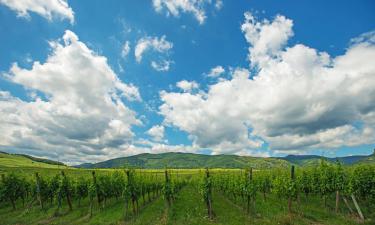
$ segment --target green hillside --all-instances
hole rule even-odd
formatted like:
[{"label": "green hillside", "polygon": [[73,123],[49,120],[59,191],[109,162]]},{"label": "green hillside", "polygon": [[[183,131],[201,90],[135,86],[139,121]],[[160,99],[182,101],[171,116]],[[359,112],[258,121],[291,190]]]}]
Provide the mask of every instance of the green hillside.
[{"label": "green hillside", "polygon": [[29,167],[50,168],[58,168],[67,167],[63,164],[55,161],[39,158],[34,157],[26,155],[10,154],[4,152],[0,152],[0,167]]},{"label": "green hillside", "polygon": [[370,155],[357,155],[351,156],[337,157],[331,158],[322,156],[312,155],[287,155],[289,156],[279,158],[279,159],[283,159],[291,163],[292,164],[300,166],[316,166],[320,164],[321,160],[324,160],[329,163],[335,163],[338,161],[345,165],[352,165],[360,163],[375,163],[375,155],[374,153]]},{"label": "green hillside", "polygon": [[375,164],[375,148],[373,153],[374,154],[372,154],[365,158],[360,160],[358,163],[363,164]]},{"label": "green hillside", "polygon": [[117,158],[92,164],[93,163],[86,163],[76,166],[79,168],[112,168],[131,167],[149,169],[174,168],[179,168],[183,169],[190,168],[194,169],[195,168],[247,168],[251,167],[257,169],[287,167],[291,165],[291,164],[304,167],[309,166],[316,166],[320,164],[321,160],[325,160],[329,163],[334,163],[338,160],[345,165],[352,165],[358,163],[375,163],[375,159],[374,155],[362,156],[351,156],[331,158],[313,155],[289,155],[285,157],[273,158],[267,158],[246,156],[228,155],[207,155],[188,153],[170,153],[152,154],[147,153],[126,157]]},{"label": "green hillside", "polygon": [[[126,157],[117,158],[97,163],[86,163],[76,166],[78,168],[119,168],[128,167],[150,169],[177,168],[182,169],[207,168],[247,168],[251,167],[257,169],[276,168],[289,167],[291,164],[304,167],[309,166],[318,166],[321,160],[325,160],[329,163],[334,163],[338,160],[345,165],[362,164],[370,164],[375,163],[375,155],[373,154],[366,156],[350,156],[333,158],[329,158],[321,156],[311,155],[289,155],[285,157],[273,158],[267,158],[246,156],[228,155],[208,155],[188,153],[172,153],[151,154],[147,153]],[[0,152],[0,167],[28,167],[51,168],[60,168],[67,167],[62,163],[47,159],[39,158],[27,155],[19,154],[9,154],[4,152]]]},{"label": "green hillside", "polygon": [[167,167],[170,168],[202,168],[206,167],[213,168],[246,168],[251,167],[259,169],[278,167],[286,167],[290,164],[285,160],[273,158],[265,158],[244,156],[228,155],[206,155],[187,153],[173,153],[151,154],[146,153],[127,157],[118,158],[94,164],[83,164],[77,167],[90,168],[108,168],[131,167],[150,169],[158,169]]}]

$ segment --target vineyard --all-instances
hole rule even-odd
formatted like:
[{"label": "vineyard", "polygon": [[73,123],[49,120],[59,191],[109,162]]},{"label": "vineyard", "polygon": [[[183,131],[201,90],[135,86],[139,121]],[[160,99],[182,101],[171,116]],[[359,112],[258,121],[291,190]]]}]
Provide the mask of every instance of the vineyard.
[{"label": "vineyard", "polygon": [[136,170],[132,169],[114,170],[93,170],[73,169],[55,170],[45,169],[38,171],[6,171],[1,174],[0,189],[0,224],[276,224],[375,224],[375,166],[365,165],[345,167],[340,164],[328,164],[323,161],[319,166],[309,168],[291,167],[287,169],[254,170],[250,168],[244,170],[222,169],[174,170]]}]

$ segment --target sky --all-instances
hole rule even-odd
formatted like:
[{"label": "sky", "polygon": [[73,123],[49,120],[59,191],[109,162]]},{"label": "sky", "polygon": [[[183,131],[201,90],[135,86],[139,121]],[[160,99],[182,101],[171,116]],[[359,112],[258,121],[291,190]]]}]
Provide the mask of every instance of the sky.
[{"label": "sky", "polygon": [[48,1],[28,0],[0,0],[0,150],[15,153],[23,153],[57,160],[72,164],[101,161],[112,158],[143,153],[184,152],[207,154],[231,154],[267,157],[294,154],[316,154],[330,157],[373,153],[375,142],[375,2],[371,0],[345,1],[193,0],[163,0],[135,1],[128,0],[92,1],[52,0]]}]

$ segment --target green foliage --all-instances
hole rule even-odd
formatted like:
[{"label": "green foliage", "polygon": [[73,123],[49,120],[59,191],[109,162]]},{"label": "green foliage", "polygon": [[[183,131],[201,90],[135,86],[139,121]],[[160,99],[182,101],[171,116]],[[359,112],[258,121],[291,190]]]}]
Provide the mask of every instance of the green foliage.
[{"label": "green foliage", "polygon": [[7,175],[2,175],[2,179],[0,189],[0,200],[3,201],[10,201],[12,205],[13,209],[16,209],[15,202],[20,198],[24,199],[27,195],[27,194],[30,190],[30,185],[26,180],[24,177],[16,175],[17,174],[11,173]]},{"label": "green foliage", "polygon": [[203,198],[203,202],[204,200],[205,202],[212,198],[212,178],[206,175],[204,175],[202,181],[200,182],[200,186],[199,190]]},{"label": "green foliage", "polygon": [[80,203],[82,199],[83,199],[87,197],[89,193],[89,189],[90,185],[88,180],[82,177],[78,179],[76,183],[75,190],[76,197],[78,198],[79,202]]},{"label": "green foliage", "polygon": [[375,168],[372,166],[368,165],[364,164],[366,165],[357,166],[351,169],[350,173],[349,188],[348,192],[350,193],[354,193],[358,195],[362,198],[369,198],[373,201],[375,201]]},{"label": "green foliage", "polygon": [[93,164],[83,164],[81,168],[122,168],[125,166],[129,168],[157,169],[170,168],[202,168],[206,167],[211,168],[245,168],[252,167],[258,169],[264,169],[277,167],[280,168],[285,168],[289,166],[289,162],[282,159],[274,158],[267,158],[243,156],[231,155],[206,155],[187,153],[163,153],[161,154],[141,154],[132,156],[113,159]]},{"label": "green foliage", "polygon": [[292,198],[296,198],[299,190],[299,186],[297,181],[292,179],[291,180],[290,174],[286,173],[285,173],[276,177],[273,181],[273,189],[272,187],[273,192],[279,196],[279,197],[283,197],[287,198],[291,197]]},{"label": "green foliage", "polygon": [[[151,218],[145,222],[144,217],[148,215],[150,206],[159,212],[173,224],[176,218],[180,221],[198,221],[194,224],[247,224],[248,217],[243,211],[246,207],[248,197],[256,202],[255,213],[262,216],[251,216],[252,223],[266,224],[289,223],[284,217],[286,201],[279,201],[289,197],[295,198],[298,194],[307,192],[310,196],[306,202],[303,198],[297,210],[304,208],[303,214],[307,217],[297,214],[292,217],[296,224],[307,224],[311,223],[328,224],[354,224],[353,219],[347,215],[342,202],[340,214],[336,215],[328,208],[321,207],[321,195],[326,196],[328,204],[332,206],[334,199],[334,191],[339,190],[342,195],[355,194],[366,216],[371,218],[373,206],[368,203],[374,199],[374,187],[375,175],[374,167],[367,165],[363,165],[352,167],[346,167],[339,164],[327,164],[323,163],[314,168],[297,168],[294,182],[290,176],[290,169],[254,171],[250,180],[249,171],[239,170],[211,170],[208,178],[197,171],[184,171],[193,174],[177,175],[176,171],[168,170],[169,183],[166,183],[164,171],[149,171],[129,170],[129,178],[125,170],[96,170],[97,183],[90,174],[91,171],[71,172],[65,170],[67,177],[59,173],[42,173],[39,177],[40,191],[44,204],[44,210],[40,210],[37,200],[31,205],[36,195],[36,177],[20,173],[7,173],[0,180],[0,214],[4,224],[34,224],[43,223],[47,219],[52,224],[110,224],[123,222],[124,199],[130,204],[126,206],[131,208],[131,196],[135,196],[140,206],[135,214],[129,213],[124,223],[131,224],[158,224],[156,220]],[[172,193],[173,205],[165,212],[162,198],[151,202],[143,198],[151,192],[155,198],[162,193]],[[206,216],[206,205],[201,202],[208,199],[214,200],[212,207],[215,211],[215,220],[209,221]],[[74,207],[73,211],[66,213],[66,194],[63,190],[68,190],[72,198],[73,206],[80,203],[81,207]],[[55,216],[50,212],[55,210],[57,206],[55,200],[60,198],[62,205],[60,209],[62,213]],[[13,215],[25,213],[28,206],[32,206],[23,217],[28,219],[11,220]],[[11,202],[9,196],[15,198],[16,211],[10,215]],[[234,215],[226,212],[238,211],[238,215],[242,215],[241,220],[235,222]],[[89,203],[93,203],[92,217],[86,218]],[[97,198],[97,192],[101,197],[101,204],[88,200]],[[265,192],[269,196],[266,201],[257,199]],[[181,187],[185,185],[190,178],[189,185],[180,192]],[[22,206],[22,195],[25,199],[26,205]],[[244,207],[233,207],[233,203]],[[200,189],[198,195],[196,187]],[[183,174],[182,170],[177,172]],[[106,198],[108,203],[104,204]],[[138,213],[141,208],[142,212]]]}]

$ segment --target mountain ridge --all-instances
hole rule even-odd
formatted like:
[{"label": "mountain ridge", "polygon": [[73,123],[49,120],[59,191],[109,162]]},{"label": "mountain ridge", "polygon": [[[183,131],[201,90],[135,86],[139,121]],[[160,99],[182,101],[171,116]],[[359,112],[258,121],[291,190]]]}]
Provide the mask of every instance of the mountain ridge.
[{"label": "mountain ridge", "polygon": [[375,161],[371,158],[375,158],[374,153],[369,155],[361,155],[338,157],[333,157],[333,158],[315,155],[288,155],[284,157],[268,157],[268,158],[248,156],[228,155],[210,155],[190,153],[174,152],[169,152],[167,153],[161,153],[157,154],[147,153],[111,159],[95,163],[86,163],[74,166],[77,168],[118,168],[129,167],[149,169],[174,168],[186,169],[203,168],[207,167],[212,168],[245,168],[252,167],[256,169],[261,169],[277,167],[286,167],[291,165],[306,166],[313,166],[318,164],[323,159],[331,163],[338,161],[345,165],[350,165],[358,163],[374,163]]}]

